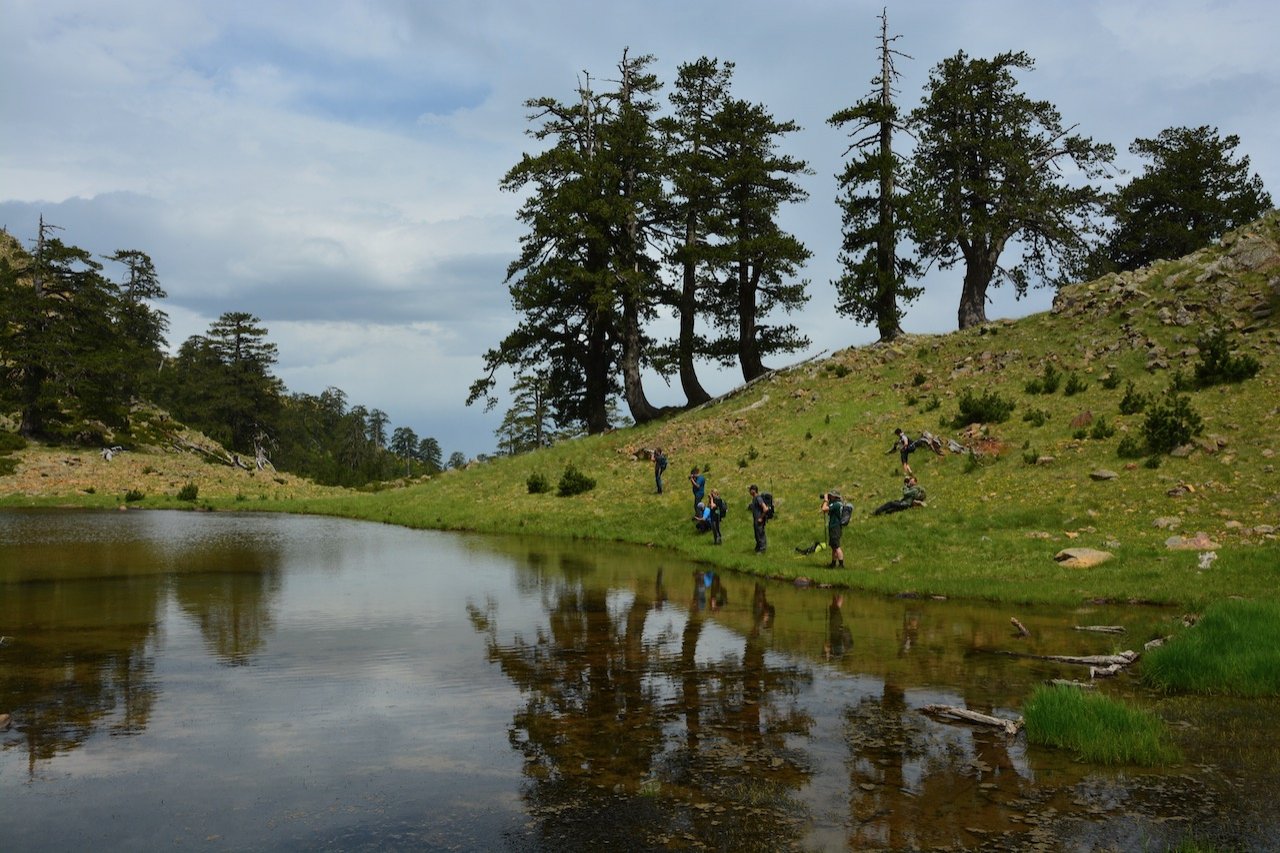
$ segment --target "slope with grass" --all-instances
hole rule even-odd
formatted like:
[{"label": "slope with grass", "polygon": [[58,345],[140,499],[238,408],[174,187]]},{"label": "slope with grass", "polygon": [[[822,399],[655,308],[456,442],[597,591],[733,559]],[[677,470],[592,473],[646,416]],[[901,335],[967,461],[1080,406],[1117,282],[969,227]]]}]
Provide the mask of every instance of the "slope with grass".
[{"label": "slope with grass", "polygon": [[[910,336],[890,344],[851,348],[771,374],[711,404],[641,427],[570,441],[542,451],[493,461],[419,483],[375,493],[292,491],[281,500],[238,502],[229,488],[200,490],[201,502],[225,508],[278,508],[364,518],[411,526],[603,539],[653,546],[727,569],[896,593],[1071,604],[1100,598],[1196,604],[1232,595],[1274,598],[1280,585],[1280,482],[1275,455],[1280,449],[1280,214],[1274,213],[1190,257],[1062,289],[1052,311],[942,336]],[[1253,378],[1181,392],[1202,421],[1202,431],[1172,456],[1118,457],[1122,442],[1139,443],[1148,411],[1122,413],[1121,402],[1136,393],[1155,401],[1177,377],[1190,384],[1201,356],[1196,345],[1212,327],[1223,328],[1235,353],[1258,360]],[[871,517],[873,507],[901,494],[901,473],[896,454],[888,454],[896,425],[914,435],[925,429],[977,452],[937,456],[918,450],[911,462],[929,496],[927,507],[887,516]],[[826,570],[826,551],[803,557],[794,550],[825,538],[819,493],[838,488],[858,509],[845,535],[846,569]],[[729,503],[723,547],[693,532],[691,493],[683,475],[697,465]],[[769,553],[753,555],[746,487],[753,483],[776,496],[779,517],[769,526]],[[970,425],[959,410],[965,398],[1013,404],[1006,420]],[[1108,551],[1112,559],[1091,568],[1067,568],[1053,557],[1072,546]],[[570,464],[597,482],[594,490],[559,498],[554,487]],[[665,494],[654,494],[649,448],[663,447],[671,461]],[[1203,549],[1167,547],[1167,539],[1200,534],[1217,558],[1206,562]],[[0,479],[0,502],[30,502],[8,486],[14,475]],[[526,484],[533,474],[545,476],[553,491],[532,495]]]}]

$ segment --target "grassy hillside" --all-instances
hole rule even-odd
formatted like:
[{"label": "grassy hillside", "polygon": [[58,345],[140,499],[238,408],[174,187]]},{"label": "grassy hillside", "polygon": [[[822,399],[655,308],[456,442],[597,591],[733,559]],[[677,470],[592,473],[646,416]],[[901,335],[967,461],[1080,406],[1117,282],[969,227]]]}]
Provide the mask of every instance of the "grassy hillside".
[{"label": "grassy hillside", "polygon": [[[895,343],[848,349],[771,375],[708,406],[644,426],[568,442],[544,451],[493,461],[418,484],[376,493],[266,489],[264,498],[201,488],[200,499],[220,508],[280,508],[345,515],[413,526],[596,538],[650,545],[726,568],[888,592],[1059,602],[1129,599],[1195,604],[1225,596],[1276,597],[1280,582],[1280,473],[1280,392],[1280,214],[1275,213],[1188,258],[1065,288],[1050,312],[942,336],[909,336]],[[1158,397],[1178,371],[1189,380],[1201,358],[1196,343],[1211,326],[1226,328],[1232,348],[1262,363],[1256,377],[1185,392],[1204,429],[1180,457],[1158,455],[1158,467],[1116,456],[1122,440],[1140,435],[1146,413],[1121,414],[1127,388]],[[897,454],[887,455],[896,425],[917,436],[922,429],[979,451],[979,455],[915,453],[911,463],[929,495],[928,507],[876,518],[870,510],[902,492]],[[827,570],[825,551],[806,558],[793,549],[825,538],[818,493],[836,488],[857,507],[845,536],[846,570]],[[723,547],[692,532],[688,470],[696,464],[729,502]],[[753,555],[746,489],[753,482],[776,496],[779,517],[769,526],[769,553]],[[953,425],[964,394],[997,396],[1015,406],[1007,420],[973,427]],[[1113,553],[1111,560],[1091,568],[1065,568],[1053,556],[1068,547],[1089,547]],[[558,498],[554,486],[570,463],[598,482],[587,494]],[[655,495],[647,449],[663,446],[671,461],[665,494]],[[1166,539],[1200,533],[1217,544],[1211,563],[1197,550],[1170,549]],[[1027,392],[1051,365],[1062,381],[1053,394]],[[525,481],[536,472],[550,480],[552,493],[528,494]],[[1111,480],[1090,477],[1099,468],[1116,473]],[[8,477],[0,479],[0,496],[13,491]],[[32,501],[14,494],[5,504]]]}]

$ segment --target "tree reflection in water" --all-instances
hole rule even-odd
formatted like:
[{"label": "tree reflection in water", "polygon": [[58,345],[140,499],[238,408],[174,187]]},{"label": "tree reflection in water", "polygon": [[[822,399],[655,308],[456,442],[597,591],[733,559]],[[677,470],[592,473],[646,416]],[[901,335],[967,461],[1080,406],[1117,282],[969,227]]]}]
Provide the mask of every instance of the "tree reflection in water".
[{"label": "tree reflection in water", "polygon": [[724,649],[717,660],[699,648],[709,622],[728,599],[716,575],[695,571],[690,605],[683,614],[668,601],[662,571],[654,582],[636,582],[628,593],[611,592],[580,580],[596,568],[579,565],[553,576],[537,563],[547,621],[534,638],[502,638],[495,604],[467,606],[472,625],[487,635],[487,654],[528,699],[514,715],[509,731],[511,745],[524,756],[524,797],[541,844],[555,848],[698,846],[740,850],[771,850],[794,846],[803,835],[807,814],[794,794],[810,777],[803,743],[813,721],[795,702],[800,686],[809,683],[810,674],[795,667],[769,666],[764,655],[775,611],[758,585],[752,607],[754,623],[738,654]]},{"label": "tree reflection in water", "polygon": [[2,650],[4,666],[0,666],[0,696],[14,715],[13,726],[19,737],[5,739],[4,749],[25,749],[29,774],[35,774],[37,762],[50,760],[85,743],[104,724],[112,735],[125,736],[141,733],[147,725],[158,693],[153,676],[158,608],[164,597],[164,580],[151,575],[135,578],[122,577],[107,584],[97,580],[59,579],[8,584],[0,598],[0,626],[17,626],[15,638]]},{"label": "tree reflection in water", "polygon": [[261,651],[274,628],[274,611],[281,587],[278,555],[262,549],[260,545],[252,548],[224,548],[208,558],[217,561],[205,566],[190,566],[173,580],[174,595],[182,610],[196,622],[209,650],[226,666],[246,665]]}]

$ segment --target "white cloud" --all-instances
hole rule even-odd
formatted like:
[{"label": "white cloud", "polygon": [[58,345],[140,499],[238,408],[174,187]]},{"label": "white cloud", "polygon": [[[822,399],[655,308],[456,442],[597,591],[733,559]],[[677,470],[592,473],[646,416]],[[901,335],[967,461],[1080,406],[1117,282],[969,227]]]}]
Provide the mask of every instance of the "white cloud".
[{"label": "white cloud", "polygon": [[[40,214],[67,228],[66,238],[98,253],[137,247],[152,254],[167,291],[175,345],[227,310],[246,310],[261,316],[282,351],[281,375],[294,391],[342,387],[351,399],[470,453],[491,449],[494,417],[460,406],[484,354],[515,324],[502,278],[519,245],[518,197],[499,191],[501,177],[536,142],[528,137],[524,99],[545,95],[568,99],[584,70],[597,81],[614,77],[621,50],[655,54],[658,77],[670,82],[677,64],[706,54],[737,63],[735,92],[804,127],[787,142],[789,151],[810,161],[809,203],[785,213],[786,224],[812,249],[810,306],[795,319],[818,351],[869,340],[873,334],[833,315],[831,288],[840,233],[833,178],[848,140],[825,119],[869,90],[881,3],[655,2],[649,4],[449,2],[278,2],[262,5],[147,0],[0,0],[8,40],[0,70],[0,224],[26,240]],[[901,104],[915,105],[932,66],[961,48],[975,57],[1025,48],[1038,63],[1022,80],[1029,94],[1053,101],[1080,132],[1124,150],[1132,139],[1176,125],[1210,124],[1242,137],[1244,152],[1274,192],[1280,181],[1280,129],[1270,102],[1280,80],[1280,57],[1272,46],[1280,12],[1269,2],[1028,2],[971,0],[902,4],[889,9],[890,31],[901,34]],[[959,271],[929,277],[930,294],[907,313],[908,330],[942,331],[953,327]],[[998,290],[992,314],[1021,313],[1047,305],[1046,293],[1019,304]]]}]

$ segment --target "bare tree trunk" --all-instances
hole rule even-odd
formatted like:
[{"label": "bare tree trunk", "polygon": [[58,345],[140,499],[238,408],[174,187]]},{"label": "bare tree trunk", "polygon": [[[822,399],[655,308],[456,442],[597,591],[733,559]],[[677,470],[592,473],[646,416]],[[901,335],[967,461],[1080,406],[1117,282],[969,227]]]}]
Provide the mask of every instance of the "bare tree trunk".
[{"label": "bare tree trunk", "polygon": [[[682,389],[690,406],[699,405],[710,400],[710,395],[701,385],[695,371],[693,350],[695,335],[695,323],[697,311],[696,274],[696,263],[686,254],[683,263],[683,285],[679,307],[680,319],[678,346],[679,373]],[[691,251],[697,239],[696,215],[690,214],[686,225],[685,246],[686,253]]]},{"label": "bare tree trunk", "polygon": [[638,424],[653,420],[661,414],[661,410],[650,404],[644,392],[640,367],[640,355],[642,343],[638,310],[635,297],[627,294],[623,301],[623,326],[622,357],[623,391],[633,420]]},{"label": "bare tree trunk", "polygon": [[763,365],[757,337],[758,307],[756,300],[756,287],[758,275],[743,262],[738,268],[739,359],[745,381],[750,381],[766,373],[767,369]]},{"label": "bare tree trunk", "polygon": [[599,434],[609,428],[608,412],[609,380],[610,362],[604,321],[595,311],[592,320],[588,343],[588,353],[585,366],[585,383],[584,418],[588,434]]}]

